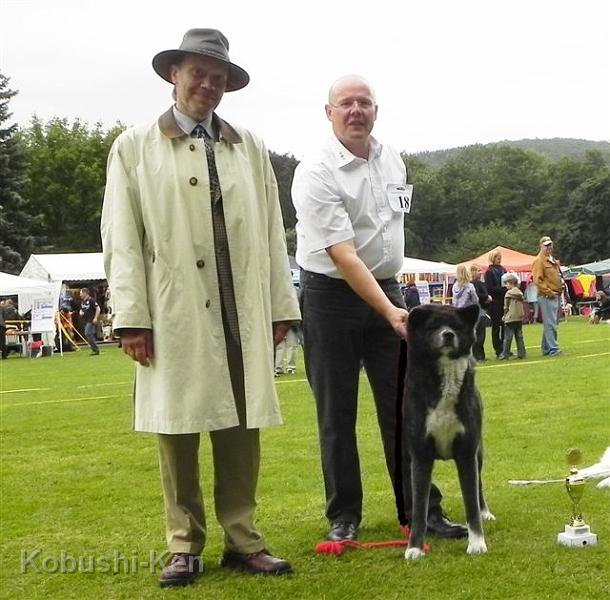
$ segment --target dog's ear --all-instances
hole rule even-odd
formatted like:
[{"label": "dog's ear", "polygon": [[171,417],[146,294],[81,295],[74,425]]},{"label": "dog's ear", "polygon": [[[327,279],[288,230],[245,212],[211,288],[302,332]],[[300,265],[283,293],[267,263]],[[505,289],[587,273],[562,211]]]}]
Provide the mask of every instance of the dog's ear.
[{"label": "dog's ear", "polygon": [[426,307],[428,305],[421,305],[414,308],[409,312],[407,324],[408,328],[412,329],[420,325],[426,321],[431,313]]},{"label": "dog's ear", "polygon": [[478,305],[469,305],[469,306],[458,309],[458,313],[462,321],[471,327],[475,326],[477,322],[479,317],[480,309]]}]

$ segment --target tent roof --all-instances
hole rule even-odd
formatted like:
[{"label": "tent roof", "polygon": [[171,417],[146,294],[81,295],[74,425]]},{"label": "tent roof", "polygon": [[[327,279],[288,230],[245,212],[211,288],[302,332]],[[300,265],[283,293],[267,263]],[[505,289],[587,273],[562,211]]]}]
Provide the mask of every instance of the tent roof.
[{"label": "tent roof", "polygon": [[416,274],[427,273],[450,274],[456,275],[456,265],[450,264],[443,262],[437,262],[415,258],[408,257],[404,257],[400,273],[411,273]]},{"label": "tent roof", "polygon": [[18,295],[18,308],[22,315],[32,308],[32,303],[34,298],[51,293],[55,302],[59,297],[61,282],[50,282],[43,280],[32,279],[0,272],[0,297]]},{"label": "tent roof", "polygon": [[42,280],[37,280],[11,274],[0,272],[0,296],[18,295],[20,293],[51,291],[54,287],[49,282]]},{"label": "tent roof", "polygon": [[34,277],[51,281],[78,281],[106,279],[103,262],[103,254],[98,253],[39,254],[32,254],[22,270],[21,275],[29,277]]},{"label": "tent roof", "polygon": [[523,272],[530,272],[534,260],[537,256],[525,254],[502,246],[498,246],[485,252],[479,256],[460,263],[468,267],[472,264],[479,264],[484,272],[489,267],[488,254],[495,250],[499,250],[502,254],[502,258],[501,265],[505,267],[508,271]]},{"label": "tent roof", "polygon": [[610,258],[604,260],[580,265],[576,266],[572,266],[568,267],[568,273],[573,274],[584,273],[594,275],[600,275],[610,273]]}]

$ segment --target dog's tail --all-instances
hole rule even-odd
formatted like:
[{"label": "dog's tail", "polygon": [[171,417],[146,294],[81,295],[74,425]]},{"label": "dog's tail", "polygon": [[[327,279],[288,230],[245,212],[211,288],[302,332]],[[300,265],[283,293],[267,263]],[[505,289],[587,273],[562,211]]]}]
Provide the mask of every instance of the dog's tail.
[{"label": "dog's tail", "polygon": [[[403,402],[405,390],[405,380],[407,364],[407,346],[405,341],[401,341],[398,367],[396,401],[396,407],[395,446],[394,450],[395,456],[394,489],[398,520],[401,526],[407,526],[407,521],[405,510],[405,503],[403,479],[403,443],[404,435]],[[410,482],[406,482],[408,490],[410,487]]]}]

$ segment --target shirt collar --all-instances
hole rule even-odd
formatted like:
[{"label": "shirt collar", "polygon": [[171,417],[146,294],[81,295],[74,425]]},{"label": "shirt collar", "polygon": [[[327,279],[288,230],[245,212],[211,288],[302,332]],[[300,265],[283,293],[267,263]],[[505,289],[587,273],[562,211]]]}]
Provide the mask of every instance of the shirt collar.
[{"label": "shirt collar", "polygon": [[[356,156],[348,150],[345,147],[333,133],[329,140],[329,147],[336,159],[339,168],[346,166],[355,161],[363,161],[364,159]],[[370,138],[369,159],[373,159],[378,158],[382,150],[382,146],[372,135]]]},{"label": "shirt collar", "polygon": [[189,116],[179,111],[175,105],[172,107],[173,111],[174,117],[179,127],[189,136],[193,130],[197,125],[201,125],[212,139],[216,139],[212,122],[212,117],[213,113],[211,111],[203,121],[199,122],[196,121]]}]

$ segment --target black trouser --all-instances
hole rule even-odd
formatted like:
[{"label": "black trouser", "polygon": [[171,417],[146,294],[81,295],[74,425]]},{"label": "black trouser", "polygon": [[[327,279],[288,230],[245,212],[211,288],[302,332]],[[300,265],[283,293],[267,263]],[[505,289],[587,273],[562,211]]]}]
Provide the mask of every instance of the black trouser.
[{"label": "black trouser", "polygon": [[473,345],[472,352],[474,357],[477,361],[481,361],[485,360],[485,352],[484,347],[486,336],[486,325],[489,321],[487,316],[483,315],[480,316],[475,328],[475,341]]},{"label": "black trouser", "polygon": [[502,298],[497,298],[492,300],[489,306],[489,315],[491,319],[491,326],[492,344],[496,355],[499,356],[503,351],[504,329],[504,325],[502,318],[504,310]]},{"label": "black trouser", "polygon": [[[359,524],[362,517],[362,485],[356,437],[358,387],[361,364],[365,368],[373,393],[388,471],[394,484],[396,472],[397,405],[398,381],[400,341],[387,321],[369,307],[344,281],[302,270],[301,276],[304,353],[306,374],[316,400],[322,465],[326,496],[326,515],[330,522],[344,520]],[[404,450],[400,476],[405,515],[409,519],[411,511],[410,463]],[[404,302],[397,283],[393,280],[384,280],[379,283],[386,294],[395,305],[404,307]],[[438,508],[441,500],[440,491],[432,485],[429,505],[431,509]]]},{"label": "black trouser", "polygon": [[[0,326],[0,353],[2,358],[7,358],[8,354],[8,350],[6,344],[6,329],[4,325]],[[0,310],[2,310],[1,307]]]}]

